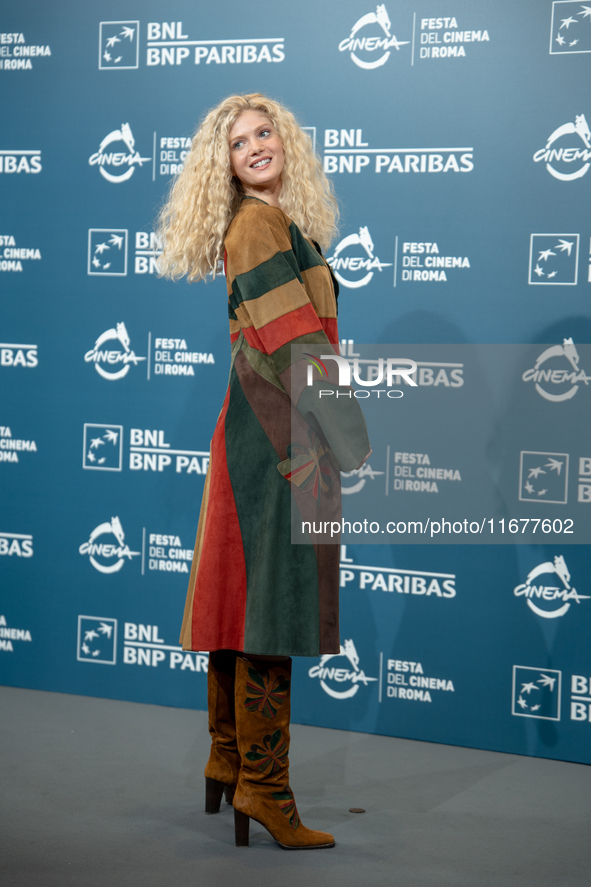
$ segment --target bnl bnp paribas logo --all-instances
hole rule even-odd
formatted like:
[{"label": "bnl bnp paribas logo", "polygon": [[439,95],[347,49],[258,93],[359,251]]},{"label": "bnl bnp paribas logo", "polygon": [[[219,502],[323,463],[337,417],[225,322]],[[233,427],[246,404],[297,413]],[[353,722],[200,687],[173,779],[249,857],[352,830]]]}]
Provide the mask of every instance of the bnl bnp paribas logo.
[{"label": "bnl bnp paribas logo", "polygon": [[118,21],[116,22],[101,22],[99,26],[99,70],[117,69],[122,70],[137,69],[139,61],[139,21]]},{"label": "bnl bnp paribas logo", "polygon": [[376,11],[365,14],[355,22],[348,37],[339,42],[339,52],[350,52],[350,57],[354,64],[363,69],[370,70],[383,66],[388,60],[393,50],[400,51],[401,47],[410,45],[411,40],[399,40],[392,31],[392,25],[385,4],[376,6]]},{"label": "bnl bnp paribas logo", "polygon": [[569,455],[562,453],[551,453],[532,451],[520,451],[519,501],[526,501],[545,502],[555,504],[566,504],[568,496]]},{"label": "bnl bnp paribas logo", "polygon": [[83,436],[83,469],[121,471],[123,458],[123,427],[119,425],[99,425],[85,422]]},{"label": "bnl bnp paribas logo", "polygon": [[564,182],[574,181],[584,176],[587,172],[591,164],[591,133],[584,114],[574,116],[576,121],[565,123],[553,131],[548,138],[545,146],[534,153],[533,158],[534,162],[544,162],[547,170],[554,178]]},{"label": "bnl bnp paribas logo", "polygon": [[333,254],[327,261],[339,283],[348,288],[360,288],[370,283],[376,271],[380,272],[387,267],[392,267],[392,263],[381,262],[375,251],[375,247],[368,226],[359,227],[358,233],[349,234],[338,243]]},{"label": "bnl bnp paribas logo", "polygon": [[135,274],[149,274],[153,275],[158,273],[158,260],[162,253],[162,245],[155,232],[138,231],[130,238],[128,229],[108,228],[90,228],[88,232],[87,271],[88,276],[112,276],[125,277],[128,273],[128,246],[131,241],[135,255],[132,255],[131,268]]},{"label": "bnl bnp paribas logo", "polygon": [[561,671],[552,669],[544,669],[522,666],[513,666],[512,715],[518,716],[560,721],[561,685]]},{"label": "bnl bnp paribas logo", "polygon": [[[529,451],[521,451],[520,456],[519,487],[519,501],[525,501],[558,504],[568,504],[569,454]],[[591,504],[591,457],[579,455],[578,465],[577,502]],[[567,529],[567,520],[564,527]]]},{"label": "bnl bnp paribas logo", "polygon": [[106,617],[83,616],[79,615],[78,620],[77,661],[86,661],[104,664],[116,665],[117,637],[117,619]]},{"label": "bnl bnp paribas logo", "polygon": [[88,236],[88,258],[87,273],[91,276],[127,276],[127,245],[128,233],[127,229],[104,229],[89,229]]},{"label": "bnl bnp paribas logo", "polygon": [[129,180],[134,174],[136,167],[142,167],[144,163],[154,163],[154,155],[143,157],[135,147],[135,140],[129,123],[123,123],[119,128],[111,131],[101,141],[98,150],[89,157],[89,165],[97,166],[102,177],[110,183],[119,184]]},{"label": "bnl bnp paribas logo", "polygon": [[[579,247],[579,234],[545,234],[537,233],[530,236],[529,272],[528,285],[564,285],[575,286],[578,282]],[[588,279],[591,283],[591,265]]]},{"label": "bnl bnp paribas logo", "polygon": [[562,345],[554,345],[544,350],[537,358],[534,366],[523,373],[521,378],[525,382],[534,382],[536,392],[546,400],[553,402],[561,402],[571,400],[577,393],[582,382],[587,388],[591,379],[580,365],[580,358],[572,338],[564,339]]},{"label": "bnl bnp paribas logo", "polygon": [[[214,65],[281,63],[285,58],[285,38],[192,39],[188,33],[184,33],[185,27],[182,21],[166,22],[147,22],[145,32],[147,38],[145,62],[147,66],[177,66],[185,64]],[[101,22],[99,28],[99,70],[122,70],[137,69],[139,65],[139,41],[140,21],[124,21]]]},{"label": "bnl bnp paribas logo", "polygon": [[[511,712],[514,716],[561,721],[561,711],[562,671],[555,669],[513,665],[512,707]],[[570,681],[570,721],[591,724],[591,679],[585,675],[571,674]],[[565,681],[565,692],[569,682]]]},{"label": "bnl bnp paribas logo", "polygon": [[585,53],[591,52],[591,5],[586,5],[577,0],[556,0],[552,4],[550,43],[549,54],[562,54]]}]

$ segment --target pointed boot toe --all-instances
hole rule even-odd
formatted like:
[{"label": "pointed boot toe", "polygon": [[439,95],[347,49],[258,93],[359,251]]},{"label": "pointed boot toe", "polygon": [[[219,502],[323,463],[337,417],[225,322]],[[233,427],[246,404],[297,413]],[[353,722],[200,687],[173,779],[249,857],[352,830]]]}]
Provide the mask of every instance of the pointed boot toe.
[{"label": "pointed boot toe", "polygon": [[330,833],[309,829],[300,820],[293,794],[287,785],[282,791],[272,792],[266,796],[259,793],[253,798],[249,796],[250,792],[245,792],[239,783],[233,801],[235,821],[236,846],[249,846],[249,820],[253,819],[263,825],[276,842],[284,849],[323,849],[335,846],[335,839]]}]

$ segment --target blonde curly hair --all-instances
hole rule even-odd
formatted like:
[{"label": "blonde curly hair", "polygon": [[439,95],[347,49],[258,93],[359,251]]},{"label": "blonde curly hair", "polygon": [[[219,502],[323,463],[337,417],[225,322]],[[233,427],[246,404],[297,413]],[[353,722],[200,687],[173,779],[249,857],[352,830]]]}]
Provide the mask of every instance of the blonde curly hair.
[{"label": "blonde curly hair", "polygon": [[305,235],[327,249],[337,232],[338,209],[331,182],[325,176],[321,162],[314,152],[311,140],[298,124],[293,114],[282,105],[258,93],[230,96],[206,114],[196,131],[183,169],[173,182],[166,202],[159,215],[157,234],[162,242],[163,251],[159,261],[160,274],[175,280],[186,275],[189,282],[205,279],[210,272],[215,277],[223,258],[225,234],[244,194],[241,182],[233,174],[230,161],[229,132],[240,113],[249,110],[260,111],[268,117],[282,140],[284,153],[280,206]]}]

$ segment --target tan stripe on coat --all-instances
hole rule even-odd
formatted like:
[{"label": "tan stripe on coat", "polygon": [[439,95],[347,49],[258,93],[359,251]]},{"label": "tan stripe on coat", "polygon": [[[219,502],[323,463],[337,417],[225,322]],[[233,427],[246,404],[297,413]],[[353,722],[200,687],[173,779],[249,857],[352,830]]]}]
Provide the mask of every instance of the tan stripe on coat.
[{"label": "tan stripe on coat", "polygon": [[329,318],[334,318],[337,316],[336,309],[336,303],[330,273],[324,263],[301,272],[305,287],[318,317]]},{"label": "tan stripe on coat", "polygon": [[255,299],[244,300],[235,310],[241,324],[249,326],[254,325],[258,329],[302,306],[309,304],[309,299],[305,290],[297,280],[293,280],[273,289]]},{"label": "tan stripe on coat", "polygon": [[233,283],[234,277],[252,270],[271,258],[277,253],[292,250],[288,219],[280,208],[251,203],[242,206],[231,223],[225,239],[225,246],[227,253],[227,274],[229,284]]}]

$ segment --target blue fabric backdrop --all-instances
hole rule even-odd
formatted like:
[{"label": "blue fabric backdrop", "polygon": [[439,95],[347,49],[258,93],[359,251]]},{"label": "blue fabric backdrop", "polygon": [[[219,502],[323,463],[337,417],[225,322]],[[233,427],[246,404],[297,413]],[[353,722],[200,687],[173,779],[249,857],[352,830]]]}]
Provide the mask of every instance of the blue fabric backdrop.
[{"label": "blue fabric backdrop", "polygon": [[[474,2],[333,0],[279,3],[198,2],[23,0],[4,9],[0,45],[2,91],[0,277],[0,680],[11,685],[204,709],[207,655],[180,653],[177,640],[211,435],[226,386],[229,358],[225,281],[194,285],[161,281],[154,273],[152,230],[155,215],[201,113],[231,92],[263,91],[291,106],[312,135],[343,208],[340,238],[328,255],[341,279],[340,332],[344,341],[378,343],[583,343],[591,341],[590,297],[591,9],[576,0]],[[295,664],[295,721],[591,763],[590,555],[587,546],[521,546],[348,546],[342,553],[342,655],[324,661],[300,660]],[[570,474],[562,506],[590,500],[591,443],[573,445],[561,402],[545,401],[553,440],[525,436],[519,450],[542,455],[570,454]],[[578,592],[561,616],[539,615],[515,589],[531,588]],[[589,410],[588,366],[571,406]],[[439,431],[435,426],[417,448],[425,454]]]}]

